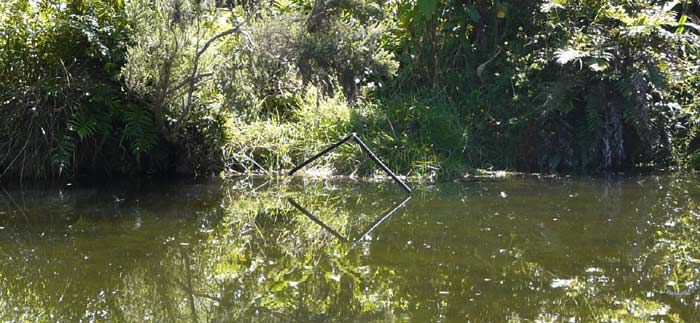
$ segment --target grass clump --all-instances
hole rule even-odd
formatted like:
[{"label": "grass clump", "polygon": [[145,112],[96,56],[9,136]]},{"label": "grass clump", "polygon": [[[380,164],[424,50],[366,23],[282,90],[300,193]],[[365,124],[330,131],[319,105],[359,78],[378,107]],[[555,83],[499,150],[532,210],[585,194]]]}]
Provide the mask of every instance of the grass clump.
[{"label": "grass clump", "polygon": [[[352,120],[354,111],[339,98],[329,98],[313,103],[309,100],[285,117],[278,115],[263,117],[258,117],[252,120],[236,117],[230,118],[226,126],[228,134],[227,139],[228,143],[224,146],[227,173],[232,174],[241,172],[260,171],[260,167],[270,171],[282,171],[291,168],[297,163],[319,151],[328,145],[338,140],[352,131]],[[328,168],[331,164],[341,168],[351,164],[358,154],[349,147],[345,146],[320,159],[315,165]]]},{"label": "grass clump", "polygon": [[[463,158],[467,142],[462,119],[457,112],[444,105],[432,106],[428,103],[403,101],[399,103],[377,104],[364,101],[356,105],[349,105],[345,99],[339,96],[322,99],[309,94],[299,108],[284,116],[259,117],[253,120],[246,120],[240,117],[231,117],[227,125],[228,138],[225,153],[227,163],[226,174],[257,171],[282,172],[291,168],[354,131],[378,156],[390,168],[399,174],[419,178],[454,177],[469,167]],[[379,172],[378,168],[368,159],[357,145],[349,143],[322,157],[307,168],[310,174],[367,175]]]}]

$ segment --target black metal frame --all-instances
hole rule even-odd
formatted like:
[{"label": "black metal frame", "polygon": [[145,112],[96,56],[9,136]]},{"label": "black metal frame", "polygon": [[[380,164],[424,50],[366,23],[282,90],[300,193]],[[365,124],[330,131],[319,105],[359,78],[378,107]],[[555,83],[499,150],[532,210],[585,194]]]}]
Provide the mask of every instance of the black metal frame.
[{"label": "black metal frame", "polygon": [[288,175],[292,175],[299,170],[320,157],[334,150],[340,146],[353,139],[358,143],[365,154],[371,159],[386,173],[396,182],[410,194],[411,192],[411,188],[399,178],[383,163],[379,159],[355,133],[351,133],[336,143],[328,147],[295,167],[289,171]]},{"label": "black metal frame", "polygon": [[354,243],[364,238],[368,234],[374,230],[383,222],[399,209],[407,203],[412,197],[410,195],[398,202],[390,209],[381,215],[363,232],[352,239],[343,236],[334,229],[326,224],[308,210],[299,204],[292,198],[288,197],[289,202],[311,220],[323,228],[342,241]]}]

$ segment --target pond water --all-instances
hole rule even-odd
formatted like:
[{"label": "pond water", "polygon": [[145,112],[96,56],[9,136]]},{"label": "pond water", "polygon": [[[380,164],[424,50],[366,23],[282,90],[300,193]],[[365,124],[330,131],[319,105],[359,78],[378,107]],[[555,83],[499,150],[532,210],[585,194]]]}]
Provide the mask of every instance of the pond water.
[{"label": "pond water", "polygon": [[158,183],[104,187],[0,190],[0,321],[39,322],[529,322],[700,322],[700,177],[669,175],[604,179],[516,177],[497,179],[477,179],[445,184],[412,184],[414,191],[410,197],[392,182],[332,181],[246,179],[204,183]]}]

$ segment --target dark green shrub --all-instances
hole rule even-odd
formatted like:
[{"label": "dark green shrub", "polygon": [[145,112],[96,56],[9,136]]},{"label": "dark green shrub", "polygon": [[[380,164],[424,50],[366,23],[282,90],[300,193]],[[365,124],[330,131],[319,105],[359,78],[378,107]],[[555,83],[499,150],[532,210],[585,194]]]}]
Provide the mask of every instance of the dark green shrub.
[{"label": "dark green shrub", "polygon": [[115,159],[123,159],[134,165],[138,164],[142,155],[157,143],[158,137],[154,131],[152,115],[126,94],[119,80],[120,67],[124,62],[130,29],[121,1],[61,1],[43,2],[13,0],[0,4],[0,103],[0,169],[0,176],[42,178],[69,174],[81,171],[99,171]]}]

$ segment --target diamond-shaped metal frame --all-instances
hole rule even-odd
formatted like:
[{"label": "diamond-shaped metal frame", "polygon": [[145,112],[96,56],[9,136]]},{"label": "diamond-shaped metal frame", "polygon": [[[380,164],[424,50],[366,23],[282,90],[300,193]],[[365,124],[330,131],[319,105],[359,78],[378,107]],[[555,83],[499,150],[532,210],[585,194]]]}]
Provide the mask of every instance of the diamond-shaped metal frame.
[{"label": "diamond-shaped metal frame", "polygon": [[405,205],[412,197],[410,195],[399,202],[395,203],[393,207],[379,216],[365,231],[353,238],[346,237],[342,235],[321,220],[304,207],[299,204],[292,198],[288,197],[289,202],[311,220],[335,236],[342,241],[354,243],[362,239],[374,230],[383,222],[399,209]]},{"label": "diamond-shaped metal frame", "polygon": [[371,159],[386,173],[405,190],[410,194],[412,189],[403,181],[399,178],[380,160],[355,133],[352,133],[347,136],[336,143],[328,147],[295,167],[287,173],[291,176],[299,170],[320,157],[334,150],[352,139],[359,144],[364,153]]}]

